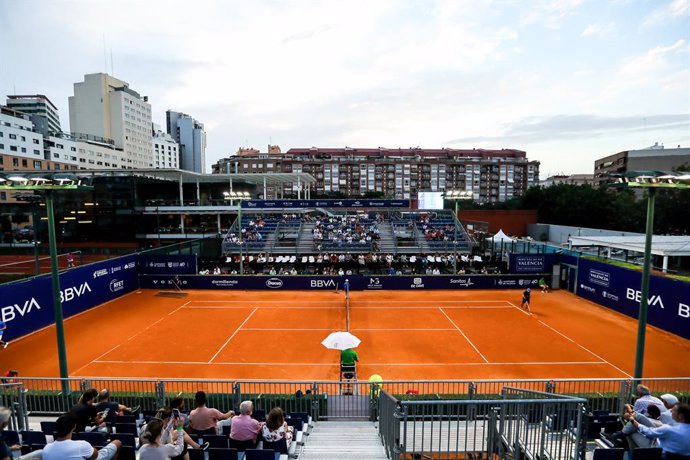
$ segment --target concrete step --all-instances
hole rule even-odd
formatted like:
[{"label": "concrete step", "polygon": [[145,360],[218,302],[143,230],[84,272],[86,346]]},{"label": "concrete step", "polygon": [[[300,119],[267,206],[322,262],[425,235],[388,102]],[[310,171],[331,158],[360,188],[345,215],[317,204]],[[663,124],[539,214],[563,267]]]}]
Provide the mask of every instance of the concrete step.
[{"label": "concrete step", "polygon": [[353,459],[382,460],[387,458],[385,451],[381,442],[375,425],[371,422],[344,421],[340,422],[322,421],[316,423],[302,452],[299,456],[299,460],[344,460]]}]

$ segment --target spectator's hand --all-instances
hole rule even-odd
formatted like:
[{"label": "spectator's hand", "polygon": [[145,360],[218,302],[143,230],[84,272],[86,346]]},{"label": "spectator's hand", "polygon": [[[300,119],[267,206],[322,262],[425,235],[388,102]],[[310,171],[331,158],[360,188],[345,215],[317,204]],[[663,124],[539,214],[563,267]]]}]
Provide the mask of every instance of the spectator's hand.
[{"label": "spectator's hand", "polygon": [[97,425],[101,425],[105,422],[104,417],[104,413],[102,412],[98,412],[94,420],[94,423]]},{"label": "spectator's hand", "polygon": [[182,417],[178,417],[174,419],[174,423],[173,424],[174,428],[178,428],[183,427],[184,423],[184,419]]},{"label": "spectator's hand", "polygon": [[11,451],[20,451],[21,449],[21,445],[15,444],[16,445],[12,445],[10,448]]}]

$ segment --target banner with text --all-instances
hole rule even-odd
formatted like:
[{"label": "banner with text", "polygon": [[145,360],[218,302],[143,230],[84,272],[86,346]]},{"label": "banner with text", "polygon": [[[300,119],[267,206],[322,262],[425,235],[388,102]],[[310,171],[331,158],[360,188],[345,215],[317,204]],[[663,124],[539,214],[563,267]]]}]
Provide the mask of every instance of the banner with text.
[{"label": "banner with text", "polygon": [[509,271],[512,273],[516,273],[520,274],[525,273],[530,273],[534,274],[539,273],[551,273],[556,258],[556,254],[527,254],[511,253],[509,256]]},{"label": "banner with text", "polygon": [[[137,289],[138,285],[136,261],[136,254],[65,270],[60,273],[60,292],[64,319]],[[2,340],[12,340],[54,323],[54,313],[52,287],[52,279],[49,274],[28,280],[0,286],[0,317],[7,327]]]},{"label": "banner with text", "polygon": [[161,289],[176,289],[176,283],[182,289],[227,289],[250,290],[343,290],[345,280],[349,279],[350,290],[404,290],[427,289],[523,289],[537,286],[538,280],[543,275],[509,275],[417,276],[337,276],[333,277],[325,276],[216,276],[210,275],[198,276],[141,275],[140,280],[140,288]]},{"label": "banner with text", "polygon": [[272,209],[270,208],[282,209],[313,208],[317,207],[332,208],[391,208],[406,209],[410,207],[410,200],[386,200],[364,199],[359,200],[351,199],[326,199],[322,200],[245,200],[241,201],[241,209]]},{"label": "banner with text", "polygon": [[139,273],[148,274],[197,274],[197,255],[167,255],[141,254],[138,259],[139,269]]},{"label": "banner with text", "polygon": [[[604,306],[634,318],[638,318],[641,295],[641,272],[586,259],[580,258],[578,268],[577,295]],[[650,283],[648,301],[648,320],[650,324],[690,340],[690,283],[684,282],[661,276],[650,276]]]}]

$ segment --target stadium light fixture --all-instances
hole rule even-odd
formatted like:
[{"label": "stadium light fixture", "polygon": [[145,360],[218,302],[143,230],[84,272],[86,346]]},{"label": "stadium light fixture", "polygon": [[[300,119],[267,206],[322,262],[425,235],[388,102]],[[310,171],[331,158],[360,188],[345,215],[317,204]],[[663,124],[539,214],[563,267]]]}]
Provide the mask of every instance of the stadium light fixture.
[{"label": "stadium light fixture", "polygon": [[454,201],[455,205],[454,223],[453,258],[453,267],[454,275],[457,274],[457,260],[458,228],[459,219],[458,218],[458,202],[462,200],[473,200],[473,192],[465,190],[447,190],[442,196],[446,199]]},{"label": "stadium light fixture", "polygon": [[609,176],[616,181],[606,185],[613,188],[646,189],[648,194],[645,236],[645,242],[640,304],[638,318],[638,330],[635,359],[634,379],[639,382],[643,375],[644,354],[646,333],[651,262],[651,251],[653,231],[655,199],[657,189],[690,189],[690,174],[680,174],[672,172],[656,171],[631,171],[621,174],[613,174]]},{"label": "stadium light fixture", "polygon": [[63,393],[66,397],[69,393],[67,358],[64,330],[62,304],[60,296],[60,283],[57,259],[57,248],[54,209],[54,192],[65,191],[84,191],[93,190],[92,186],[83,184],[81,179],[69,174],[60,174],[48,175],[44,173],[29,173],[23,174],[11,173],[3,177],[0,181],[0,190],[15,191],[28,190],[41,193],[45,199],[48,225],[53,301],[57,340],[60,377],[62,381]]}]

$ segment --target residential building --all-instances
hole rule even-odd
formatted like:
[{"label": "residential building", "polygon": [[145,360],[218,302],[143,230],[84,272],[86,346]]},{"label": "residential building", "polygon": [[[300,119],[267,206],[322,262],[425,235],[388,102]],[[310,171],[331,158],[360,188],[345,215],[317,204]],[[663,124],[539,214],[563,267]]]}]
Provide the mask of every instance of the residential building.
[{"label": "residential building", "polygon": [[180,159],[179,163],[180,169],[200,173],[204,173],[205,169],[206,134],[204,130],[204,125],[188,115],[180,112],[169,110],[166,113],[166,119],[167,131],[179,145]]},{"label": "residential building", "polygon": [[[528,187],[539,184],[539,161],[529,161],[524,151],[513,149],[490,150],[476,149],[434,149],[412,148],[407,149],[367,148],[295,148],[283,153],[275,146],[269,146],[268,153],[262,153],[255,149],[240,149],[235,156],[219,160],[213,167],[213,173],[309,173],[317,179],[311,196],[346,196],[355,197],[370,195],[402,199],[415,199],[419,191],[443,191],[451,189],[471,191],[475,201],[484,203],[505,201],[522,194]],[[297,195],[298,184],[292,184],[280,189],[267,188],[265,196],[269,198]]]},{"label": "residential building", "polygon": [[11,95],[7,96],[7,107],[28,114],[34,125],[34,130],[46,136],[62,132],[60,121],[57,108],[45,95]]},{"label": "residential building", "polygon": [[592,174],[574,174],[570,175],[557,175],[551,176],[544,180],[540,182],[539,186],[545,187],[549,187],[553,185],[561,184],[580,185],[588,185],[592,186],[596,185],[594,175]]},{"label": "residential building", "polygon": [[154,167],[158,169],[179,169],[179,162],[180,158],[179,153],[179,145],[169,134],[161,130],[160,126],[154,123],[152,126],[154,153]]},{"label": "residential building", "polygon": [[112,145],[124,153],[122,160],[117,161],[119,168],[144,168],[153,167],[154,162],[151,129],[151,107],[146,96],[142,96],[137,92],[130,88],[128,83],[104,73],[86,74],[83,82],[74,83],[74,95],[69,97],[70,131],[79,138],[93,138],[108,145]]},{"label": "residential building", "polygon": [[607,174],[617,174],[632,171],[642,171],[646,170],[669,171],[679,167],[686,167],[690,168],[690,148],[678,146],[675,148],[665,148],[663,144],[656,143],[652,146],[644,149],[623,151],[595,160],[594,173],[600,185],[611,181]]}]

